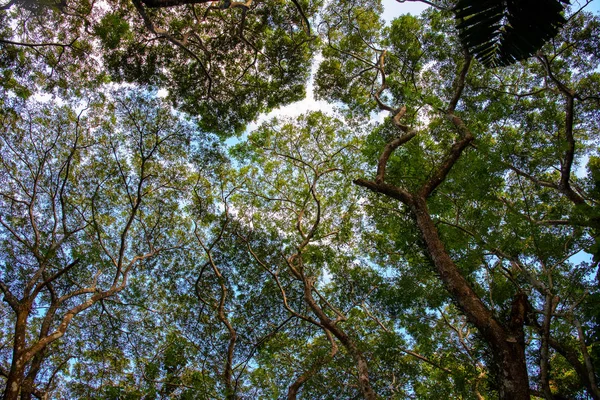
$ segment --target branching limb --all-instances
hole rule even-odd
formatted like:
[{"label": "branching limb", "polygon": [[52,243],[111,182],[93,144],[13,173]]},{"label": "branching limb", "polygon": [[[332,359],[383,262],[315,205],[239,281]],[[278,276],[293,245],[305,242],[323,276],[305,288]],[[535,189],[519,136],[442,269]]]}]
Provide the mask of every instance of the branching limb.
[{"label": "branching limb", "polygon": [[580,349],[584,361],[584,365],[587,373],[587,378],[589,382],[591,388],[596,397],[600,397],[600,391],[597,384],[594,367],[592,363],[592,360],[587,349],[587,345],[585,339],[585,335],[581,324],[577,318],[573,318],[573,323],[577,330]]},{"label": "branching limb", "polygon": [[464,54],[465,58],[461,70],[454,83],[454,94],[449,104],[447,111],[448,114],[453,114],[460,99],[464,90],[466,78],[472,61],[472,56],[465,49]]},{"label": "branching limb", "polygon": [[400,201],[405,204],[411,204],[413,201],[413,196],[406,190],[389,184],[383,183],[378,183],[360,178],[353,180],[354,184],[364,187],[374,192],[384,194],[390,197]]},{"label": "branching limb", "polygon": [[290,400],[296,400],[298,392],[300,390],[301,386],[318,373],[321,368],[330,362],[334,358],[338,351],[338,347],[334,339],[329,331],[325,329],[324,331],[331,345],[331,350],[327,356],[318,358],[314,361],[308,369],[303,373],[289,386],[288,390],[287,399]]},{"label": "branching limb", "polygon": [[[158,36],[163,37],[178,47],[182,49],[198,62],[203,71],[208,82],[207,97],[211,97],[212,87],[212,79],[208,70],[200,58],[185,45],[186,44],[164,30],[156,27],[155,26],[147,14],[142,4],[142,0],[132,0],[133,3],[143,20],[145,25],[148,30]],[[183,2],[188,1],[191,3],[205,3],[210,1],[204,0],[197,1],[195,0],[146,0],[146,4],[166,4],[168,5],[148,5],[151,7],[167,7],[173,5],[186,4]],[[177,3],[175,4],[167,4],[168,3]]]},{"label": "branching limb", "polygon": [[585,204],[584,198],[575,191],[573,189],[570,184],[570,180],[575,151],[575,141],[573,133],[574,119],[574,100],[577,96],[576,92],[569,88],[556,77],[552,72],[551,63],[545,55],[539,53],[537,57],[544,67],[549,77],[556,85],[564,96],[566,101],[565,106],[565,128],[564,135],[567,143],[560,169],[561,177],[558,187],[560,191],[564,193],[574,204]]},{"label": "branching limb", "polygon": [[8,286],[5,282],[0,280],[0,289],[4,295],[4,299],[16,313],[20,305],[19,300],[13,295]]},{"label": "branching limb", "polygon": [[[414,130],[410,130],[404,134],[393,139],[385,145],[384,149],[378,161],[377,168],[377,174],[375,180],[376,184],[382,184],[385,180],[385,172],[388,160],[394,150],[411,140],[418,133]],[[407,108],[403,107],[394,117],[394,121],[397,116],[402,116],[405,112]]]},{"label": "branching limb", "polygon": [[540,334],[541,335],[540,352],[540,382],[546,399],[552,399],[553,396],[550,388],[549,379],[549,347],[550,327],[552,315],[558,303],[558,299],[556,299],[550,294],[545,295],[544,318]]},{"label": "branching limb", "polygon": [[449,117],[454,124],[458,129],[462,137],[459,141],[454,143],[451,148],[445,159],[430,178],[423,185],[419,192],[419,196],[423,198],[428,198],[439,185],[444,181],[451,170],[460,157],[462,153],[474,139],[474,137],[461,119],[454,115],[450,114]]},{"label": "branching limb", "polygon": [[454,114],[457,105],[465,86],[465,82],[471,63],[472,57],[466,54],[464,62],[459,74],[454,83],[454,94],[446,111],[447,118],[451,121],[458,131],[461,139],[454,143],[451,148],[444,161],[439,165],[434,173],[421,188],[418,195],[423,198],[428,198],[439,185],[443,182],[450,171],[461,155],[464,149],[469,146],[474,139],[474,137],[468,127],[464,124],[463,120]]},{"label": "branching limb", "polygon": [[309,21],[302,7],[297,0],[292,0],[293,3],[297,9],[300,14],[305,25],[304,28],[306,32],[310,37],[311,33],[311,26]]}]

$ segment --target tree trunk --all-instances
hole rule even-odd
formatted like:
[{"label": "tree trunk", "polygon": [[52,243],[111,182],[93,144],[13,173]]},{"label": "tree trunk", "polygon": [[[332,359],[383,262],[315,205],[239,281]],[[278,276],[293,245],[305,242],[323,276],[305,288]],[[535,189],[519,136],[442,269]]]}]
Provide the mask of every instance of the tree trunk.
[{"label": "tree trunk", "polygon": [[46,348],[45,348],[34,356],[28,372],[23,382],[21,390],[20,400],[30,400],[33,398],[35,391],[35,382],[38,374],[41,368],[42,363],[46,354]]},{"label": "tree trunk", "polygon": [[13,363],[6,382],[6,386],[4,394],[4,400],[18,400],[19,398],[22,383],[24,374],[24,363],[20,362],[15,362],[13,357]]},{"label": "tree trunk", "polygon": [[497,379],[499,398],[503,400],[529,400],[529,384],[526,364],[523,326],[527,308],[527,301],[525,295],[517,295],[513,304],[511,319],[509,326],[505,326],[494,318],[492,313],[473,290],[459,269],[454,263],[447,252],[427,209],[426,199],[415,197],[409,205],[415,217],[418,226],[426,245],[427,250],[446,288],[454,299],[460,309],[468,319],[478,330],[492,351],[492,359],[498,370]]},{"label": "tree trunk", "polygon": [[4,400],[18,400],[23,382],[25,373],[26,361],[24,358],[25,353],[27,320],[29,313],[29,304],[21,304],[16,313],[15,334],[13,345],[13,354],[11,366],[7,379],[5,391],[3,396]]}]

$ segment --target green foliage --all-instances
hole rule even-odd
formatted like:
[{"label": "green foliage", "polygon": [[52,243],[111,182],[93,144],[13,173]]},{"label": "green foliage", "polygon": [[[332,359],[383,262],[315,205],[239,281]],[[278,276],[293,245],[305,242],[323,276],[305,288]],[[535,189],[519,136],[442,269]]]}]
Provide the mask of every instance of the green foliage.
[{"label": "green foliage", "polygon": [[[0,305],[0,381],[4,384],[19,348],[30,349],[57,332],[27,364],[24,374],[42,394],[52,398],[109,399],[278,399],[300,381],[298,397],[312,399],[360,399],[357,353],[368,366],[370,386],[383,399],[496,398],[498,377],[490,347],[443,282],[412,210],[391,197],[366,191],[353,183],[358,178],[373,179],[384,149],[400,137],[415,136],[390,152],[382,182],[414,195],[440,174],[440,165],[451,159],[451,166],[425,201],[444,251],[496,321],[510,328],[514,298],[526,293],[531,310],[525,317],[525,345],[531,389],[543,392],[543,323],[548,321],[548,387],[557,396],[585,398],[592,390],[581,370],[598,374],[600,351],[598,269],[600,220],[599,93],[599,17],[583,12],[570,15],[563,29],[532,60],[493,70],[467,60],[447,1],[437,1],[420,16],[404,15],[384,24],[381,3],[350,0],[323,5],[318,1],[254,1],[246,4],[200,3],[151,8],[138,1],[111,0],[104,4],[85,1],[8,5],[0,13],[0,286],[4,300]],[[341,113],[307,112],[296,118],[275,118],[248,130],[246,125],[260,114],[305,97],[314,52],[323,54],[315,76],[315,95],[336,105]],[[526,48],[508,56],[498,42],[482,52],[483,62],[503,64],[529,53]],[[452,120],[457,117],[475,138],[453,161],[449,156],[464,133]],[[18,310],[26,310],[23,335],[16,331]],[[227,146],[222,139],[245,132]],[[551,317],[547,316],[548,301],[555,301]]]},{"label": "green foliage", "polygon": [[103,46],[108,50],[114,50],[119,46],[122,40],[132,40],[129,23],[118,14],[113,13],[105,15],[97,26],[95,26],[95,33],[101,40]]}]

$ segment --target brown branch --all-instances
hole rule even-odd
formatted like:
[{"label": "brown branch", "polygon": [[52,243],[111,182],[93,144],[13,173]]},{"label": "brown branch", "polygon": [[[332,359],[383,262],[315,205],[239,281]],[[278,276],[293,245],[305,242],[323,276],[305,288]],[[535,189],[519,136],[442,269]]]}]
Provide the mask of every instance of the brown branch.
[{"label": "brown branch", "polygon": [[471,132],[460,118],[454,114],[456,107],[465,87],[465,80],[471,64],[472,57],[466,53],[464,63],[454,83],[454,94],[446,111],[446,114],[448,118],[458,130],[461,139],[453,144],[450,150],[442,164],[438,166],[437,170],[423,186],[419,192],[419,195],[424,198],[429,197],[436,188],[443,182],[450,171],[461,155],[463,151],[474,139]]},{"label": "brown branch", "polygon": [[253,346],[245,360],[237,364],[232,370],[236,370],[241,367],[243,368],[236,378],[236,382],[235,386],[238,387],[238,382],[243,372],[246,368],[250,360],[251,360],[255,353],[260,347],[260,346],[266,342],[276,334],[289,322],[294,319],[294,315],[290,316],[280,324],[276,326],[274,330],[261,338]]},{"label": "brown branch", "polygon": [[[181,41],[170,34],[166,31],[158,28],[156,28],[144,9],[140,0],[132,0],[133,3],[143,20],[144,24],[148,30],[158,36],[166,39],[182,49],[196,60],[202,69],[208,81],[207,97],[211,97],[212,85],[212,79],[208,70],[200,58]],[[204,0],[197,1],[195,0],[145,0],[154,3],[173,3],[183,1],[179,4],[170,4],[175,5],[186,4],[185,1],[190,1],[190,3],[197,2],[209,2]],[[157,5],[156,7],[167,7],[170,5],[165,5],[161,6]]]},{"label": "brown branch", "polygon": [[351,337],[333,321],[329,318],[322,308],[318,305],[312,295],[313,287],[313,281],[309,278],[303,278],[304,290],[304,299],[306,303],[319,320],[323,328],[329,330],[342,344],[355,361],[358,372],[358,380],[359,386],[364,398],[368,400],[375,400],[377,397],[370,383],[368,363],[362,351],[356,344],[353,338]]},{"label": "brown branch", "polygon": [[[549,345],[565,358],[573,367],[587,390],[594,400],[600,400],[600,391],[596,385],[595,382],[590,380],[590,376],[586,368],[579,359],[579,355],[574,351],[568,348],[557,340],[549,336],[548,341]],[[538,331],[542,328],[538,325],[533,325]]]},{"label": "brown branch", "polygon": [[17,42],[9,40],[4,39],[0,39],[0,43],[33,48],[38,47],[51,47],[51,46],[64,48],[71,47],[78,39],[79,38],[75,38],[74,40],[67,44],[61,43],[56,43],[52,42],[46,43],[33,43]]},{"label": "brown branch", "polygon": [[293,309],[292,309],[287,300],[287,296],[285,290],[281,284],[278,274],[272,271],[258,256],[253,250],[248,241],[245,241],[248,250],[254,259],[262,268],[264,270],[271,275],[271,276],[275,281],[280,291],[285,309],[291,314],[296,317],[319,327],[323,328],[323,325],[313,319],[309,317],[299,313]]},{"label": "brown branch", "polygon": [[573,324],[575,325],[578,335],[580,350],[583,357],[584,363],[585,368],[587,372],[587,380],[589,381],[590,387],[593,392],[596,396],[600,397],[600,391],[597,385],[594,366],[593,366],[591,357],[590,357],[585,340],[585,335],[581,324],[577,318],[573,318]]},{"label": "brown branch", "polygon": [[585,200],[577,193],[572,188],[570,184],[570,180],[572,165],[574,160],[575,146],[575,140],[573,135],[574,115],[574,100],[571,94],[566,95],[565,136],[567,143],[567,148],[565,151],[564,158],[561,167],[561,179],[559,185],[559,187],[574,204],[585,204]]},{"label": "brown branch", "polygon": [[429,197],[436,188],[443,182],[454,165],[458,160],[463,152],[474,139],[473,135],[460,118],[451,113],[447,115],[448,117],[459,131],[461,139],[453,144],[445,159],[430,178],[425,182],[419,192],[419,196],[425,199]]},{"label": "brown branch", "polygon": [[302,7],[297,0],[292,0],[293,3],[299,12],[305,25],[305,30],[306,32],[310,37],[311,33],[311,26],[309,21]]},{"label": "brown branch", "polygon": [[32,295],[35,298],[39,292],[43,289],[43,287],[54,281],[67,272],[79,263],[79,259],[76,259],[69,264],[52,275],[46,278],[41,282],[37,285]]},{"label": "brown branch", "polygon": [[144,4],[146,6],[150,8],[162,8],[179,6],[189,4],[200,4],[211,3],[216,0],[141,0]]},{"label": "brown branch", "polygon": [[577,95],[575,91],[569,88],[554,75],[551,68],[551,63],[546,56],[540,53],[537,57],[544,67],[549,77],[557,86],[566,98],[565,111],[565,130],[564,134],[567,145],[561,165],[561,178],[558,186],[559,190],[565,194],[574,204],[585,204],[584,198],[574,191],[570,185],[570,180],[572,165],[574,160],[575,146],[575,141],[573,133],[574,119],[574,100]]},{"label": "brown branch", "polygon": [[[384,149],[378,161],[377,168],[377,174],[375,180],[376,184],[382,184],[385,180],[385,172],[388,160],[394,150],[411,140],[417,133],[414,129],[404,134],[393,139],[385,145]],[[402,107],[400,111],[394,116],[394,122],[398,116],[402,116],[405,112],[407,108]]]},{"label": "brown branch", "polygon": [[413,196],[409,192],[402,188],[396,187],[396,186],[384,183],[378,183],[360,178],[354,180],[353,183],[360,186],[364,187],[372,191],[377,193],[381,193],[398,200],[405,204],[411,204],[413,201]]},{"label": "brown branch", "polygon": [[317,294],[320,299],[337,315],[336,323],[338,321],[347,321],[347,317],[340,311],[334,306],[330,303],[328,299],[324,296],[313,286],[312,287],[313,291]]},{"label": "brown branch", "polygon": [[398,112],[396,110],[382,102],[380,98],[381,93],[387,88],[386,80],[386,76],[384,68],[384,61],[387,51],[383,50],[379,58],[377,69],[381,75],[381,84],[379,88],[373,95],[378,105],[381,110],[388,111],[394,113]]},{"label": "brown branch", "polygon": [[116,287],[112,287],[108,290],[103,292],[98,292],[87,300],[73,307],[67,311],[63,317],[61,322],[54,332],[51,333],[47,336],[39,340],[25,351],[23,358],[23,362],[27,362],[36,354],[48,346],[49,344],[62,337],[66,331],[71,321],[76,315],[92,306],[98,301],[113,295],[123,289],[123,285]]},{"label": "brown branch", "polygon": [[[217,317],[228,331],[229,337],[229,342],[227,348],[227,354],[223,374],[226,395],[226,399],[231,400],[236,398],[235,394],[236,390],[232,382],[234,353],[237,340],[237,333],[225,312],[225,304],[229,290],[225,284],[225,278],[216,264],[212,255],[212,249],[221,240],[226,229],[230,222],[229,213],[229,208],[227,203],[227,199],[230,194],[225,196],[222,188],[221,193],[221,197],[225,205],[225,219],[221,225],[219,232],[217,236],[211,245],[207,247],[198,233],[197,226],[194,230],[194,235],[208,258],[208,262],[217,278],[221,292],[217,308]],[[196,291],[200,299],[198,288],[200,276],[196,282]]]},{"label": "brown branch", "polygon": [[6,283],[0,280],[0,289],[4,295],[4,299],[3,300],[7,302],[12,309],[16,312],[20,305],[20,303],[18,299],[13,295]]},{"label": "brown branch", "polygon": [[455,89],[454,94],[449,104],[447,111],[448,115],[454,113],[459,100],[464,90],[466,77],[468,73],[472,60],[472,56],[468,54],[468,50],[465,50],[465,56],[464,63],[458,76],[454,84]]},{"label": "brown branch", "polygon": [[540,349],[540,380],[543,392],[547,400],[548,399],[552,399],[552,394],[549,382],[549,345],[550,327],[552,315],[558,303],[558,299],[554,297],[550,294],[546,294],[545,298],[544,313],[544,317],[540,334],[541,338]]},{"label": "brown branch", "polygon": [[316,375],[321,368],[325,365],[329,363],[334,358],[338,351],[338,347],[335,342],[330,332],[325,329],[324,331],[331,345],[331,350],[327,356],[321,358],[317,358],[307,370],[303,373],[289,386],[288,390],[287,399],[290,400],[296,400],[298,392],[303,384],[305,383],[315,375]]}]

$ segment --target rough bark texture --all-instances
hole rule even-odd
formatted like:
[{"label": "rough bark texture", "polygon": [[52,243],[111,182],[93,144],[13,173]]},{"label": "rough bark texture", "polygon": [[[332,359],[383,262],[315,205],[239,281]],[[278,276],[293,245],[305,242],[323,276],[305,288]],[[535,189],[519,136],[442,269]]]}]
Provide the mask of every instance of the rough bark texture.
[{"label": "rough bark texture", "polygon": [[426,245],[429,254],[445,286],[457,303],[459,307],[471,323],[475,325],[492,350],[492,356],[499,372],[498,390],[500,399],[529,399],[529,386],[523,339],[523,329],[525,310],[522,296],[517,296],[514,301],[511,322],[511,329],[502,325],[493,315],[473,290],[458,268],[447,253],[430,216],[424,199],[417,199],[410,206]]},{"label": "rough bark texture", "polygon": [[[444,181],[464,151],[474,140],[474,136],[461,118],[454,113],[465,86],[465,80],[471,64],[471,57],[465,53],[465,59],[454,81],[454,94],[445,112],[445,116],[457,130],[459,137],[434,169],[430,176],[417,191],[410,191],[405,188],[385,183],[385,166],[393,151],[398,147],[411,139],[414,135],[397,145],[398,139],[391,141],[383,150],[378,162],[378,170],[375,181],[357,179],[353,183],[397,200],[405,204],[413,214],[429,255],[443,283],[461,311],[478,330],[492,352],[492,359],[498,371],[498,386],[499,398],[503,400],[524,400],[530,398],[528,376],[526,365],[523,327],[528,305],[526,296],[519,294],[515,297],[510,321],[505,324],[495,318],[493,314],[474,291],[446,250],[428,210],[427,200]],[[382,88],[386,87],[384,75],[382,81]],[[382,107],[390,112],[391,107]],[[409,131],[407,126],[402,131]]]},{"label": "rough bark texture", "polygon": [[4,400],[18,400],[25,375],[26,362],[25,358],[26,348],[25,350],[26,341],[26,329],[30,306],[29,304],[23,304],[18,309],[16,314],[15,329],[15,335],[13,343],[13,354],[11,366],[6,382],[6,386],[4,394]]}]

